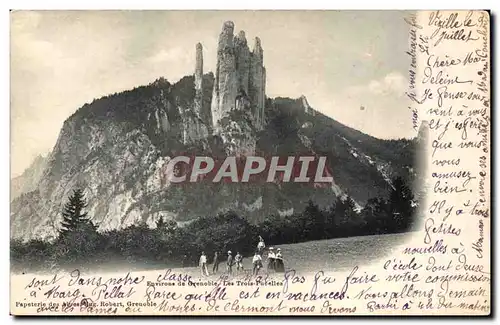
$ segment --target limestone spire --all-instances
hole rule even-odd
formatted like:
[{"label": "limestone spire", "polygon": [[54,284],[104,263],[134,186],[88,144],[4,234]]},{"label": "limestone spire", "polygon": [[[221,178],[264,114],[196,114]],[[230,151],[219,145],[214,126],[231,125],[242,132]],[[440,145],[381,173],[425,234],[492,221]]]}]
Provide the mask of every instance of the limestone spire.
[{"label": "limestone spire", "polygon": [[196,60],[194,77],[195,81],[195,94],[194,107],[195,111],[198,115],[198,116],[202,117],[203,103],[203,48],[201,43],[196,43]]},{"label": "limestone spire", "polygon": [[237,87],[238,95],[241,95],[240,92],[244,92],[245,95],[248,96],[249,89],[250,61],[250,52],[244,31],[240,31],[238,35],[235,37],[235,41],[234,46],[235,46],[236,62],[236,70],[238,78],[238,85]]},{"label": "limestone spire", "polygon": [[250,99],[253,110],[254,119],[256,122],[257,129],[262,129],[264,118],[265,92],[265,80],[266,76],[265,69],[263,65],[263,51],[260,38],[259,37],[255,37],[253,50],[251,55],[250,72],[250,85],[249,87]]},{"label": "limestone spire", "polygon": [[226,21],[223,25],[218,41],[217,60],[214,84],[211,107],[211,111],[214,128],[225,114],[235,108],[236,97],[238,90],[238,79],[236,69],[236,57],[234,45],[234,23],[231,21]]},{"label": "limestone spire", "polygon": [[196,60],[195,75],[203,75],[203,47],[201,43],[197,43],[196,46]]},{"label": "limestone spire", "polygon": [[237,35],[234,35],[234,23],[231,21],[225,21],[218,39],[217,61],[214,84],[211,107],[211,112],[214,128],[217,129],[218,122],[228,113],[234,109],[251,109],[251,114],[255,122],[255,126],[260,129],[263,123],[265,98],[265,69],[263,65],[263,53],[261,41],[257,36],[255,39],[252,53],[249,48],[246,36],[244,31],[239,31]]}]

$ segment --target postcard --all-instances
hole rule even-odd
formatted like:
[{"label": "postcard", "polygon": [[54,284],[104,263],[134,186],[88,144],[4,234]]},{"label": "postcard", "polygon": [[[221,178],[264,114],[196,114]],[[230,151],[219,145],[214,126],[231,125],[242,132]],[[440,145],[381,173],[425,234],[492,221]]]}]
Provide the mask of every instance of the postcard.
[{"label": "postcard", "polygon": [[491,313],[490,13],[486,11],[194,11],[40,11],[14,10],[10,12],[11,126],[10,245],[10,312],[14,316],[213,315],[359,316],[364,315],[448,315],[485,316]]}]

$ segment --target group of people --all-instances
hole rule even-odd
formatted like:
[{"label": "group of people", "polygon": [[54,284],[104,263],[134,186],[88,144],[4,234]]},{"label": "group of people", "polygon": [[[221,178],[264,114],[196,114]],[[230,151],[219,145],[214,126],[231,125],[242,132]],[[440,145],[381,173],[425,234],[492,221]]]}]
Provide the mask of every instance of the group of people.
[{"label": "group of people", "polygon": [[[268,272],[274,271],[275,272],[284,272],[284,265],[282,253],[280,248],[278,248],[275,253],[273,246],[268,249],[267,259],[267,263],[268,261],[267,268]],[[253,260],[253,275],[258,275],[258,273],[263,267],[262,256],[264,252],[265,248],[265,243],[263,238],[259,235],[259,242],[257,246],[257,249],[254,255]]]},{"label": "group of people", "polygon": [[[280,272],[284,272],[284,263],[280,247],[275,252],[273,247],[270,247],[267,256],[267,267],[268,271]],[[253,267],[252,274],[257,276],[259,272],[263,267],[263,261],[262,256],[265,250],[265,246],[264,239],[259,235],[259,241],[252,262]],[[230,249],[227,253],[226,271],[228,275],[233,274],[233,266],[236,265],[236,270],[239,271],[244,269],[243,264],[243,257],[238,251],[234,258]],[[205,252],[202,252],[200,257],[199,264],[202,276],[209,276],[207,258]],[[216,251],[214,255],[212,273],[214,274],[218,272],[220,261],[221,261],[219,253]]]},{"label": "group of people", "polygon": [[[226,265],[228,266],[226,270],[228,274],[233,274],[233,266],[236,265],[236,271],[243,270],[243,256],[238,252],[233,258],[232,252],[228,251],[227,261]],[[202,252],[200,257],[199,264],[202,275],[209,276],[207,258],[205,252]],[[218,272],[220,261],[221,260],[218,252],[216,251],[214,255],[213,262],[213,268],[212,273],[214,274]]]},{"label": "group of people", "polygon": [[[272,271],[277,272],[284,272],[284,265],[282,253],[280,247],[275,252],[273,247],[270,247],[268,252],[267,259],[267,268],[268,272]],[[253,274],[258,276],[258,272],[263,268],[262,256],[262,252],[256,251],[253,258]]]}]

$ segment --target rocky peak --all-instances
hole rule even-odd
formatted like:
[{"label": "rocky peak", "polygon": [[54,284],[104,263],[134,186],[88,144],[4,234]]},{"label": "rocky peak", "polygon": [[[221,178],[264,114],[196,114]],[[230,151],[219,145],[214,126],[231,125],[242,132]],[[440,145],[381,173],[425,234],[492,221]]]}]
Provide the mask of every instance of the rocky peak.
[{"label": "rocky peak", "polygon": [[262,62],[263,60],[263,50],[261,45],[261,41],[259,37],[255,37],[253,53],[254,57]]},{"label": "rocky peak", "polygon": [[234,31],[234,22],[232,21],[226,21],[225,23],[224,21],[223,28],[223,32],[224,32],[228,31],[227,32],[232,34]]},{"label": "rocky peak", "polygon": [[300,98],[299,98],[304,108],[306,108],[310,107],[308,103],[307,98],[306,99],[305,95],[301,95]]},{"label": "rocky peak", "polygon": [[196,46],[196,60],[195,75],[199,74],[203,75],[203,47],[201,43],[197,43]]},{"label": "rocky peak", "polygon": [[159,78],[152,82],[151,85],[152,86],[158,88],[166,89],[170,89],[172,85],[168,81],[168,80],[163,77],[159,77]]},{"label": "rocky peak", "polygon": [[309,104],[306,97],[303,94],[299,99],[299,100],[302,106],[305,113],[308,114],[315,115],[315,111],[314,110]]},{"label": "rocky peak", "polygon": [[227,52],[231,53],[233,49],[234,37],[233,32],[234,34],[234,23],[231,21],[226,21],[223,25],[222,31],[221,32],[219,36],[218,49],[218,55],[220,55],[226,52]]},{"label": "rocky peak", "polygon": [[10,184],[11,192],[11,201],[13,200],[22,194],[29,192],[35,189],[39,181],[43,175],[48,159],[40,154],[37,155],[32,163],[21,175],[11,179],[11,186]]},{"label": "rocky peak", "polygon": [[237,34],[239,35],[235,36],[235,42],[237,42],[241,44],[247,44],[246,35],[244,31],[242,30]]}]

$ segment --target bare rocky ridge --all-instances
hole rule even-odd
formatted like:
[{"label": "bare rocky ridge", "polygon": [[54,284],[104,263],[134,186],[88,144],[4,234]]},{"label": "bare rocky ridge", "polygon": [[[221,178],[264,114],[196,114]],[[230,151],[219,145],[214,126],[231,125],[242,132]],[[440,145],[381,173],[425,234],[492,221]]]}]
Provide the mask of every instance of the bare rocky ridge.
[{"label": "bare rocky ridge", "polygon": [[47,160],[45,156],[38,155],[34,160],[30,166],[20,175],[16,177],[11,180],[10,191],[10,199],[11,201],[20,196],[21,194],[29,192],[35,189],[39,181],[43,174]]}]

